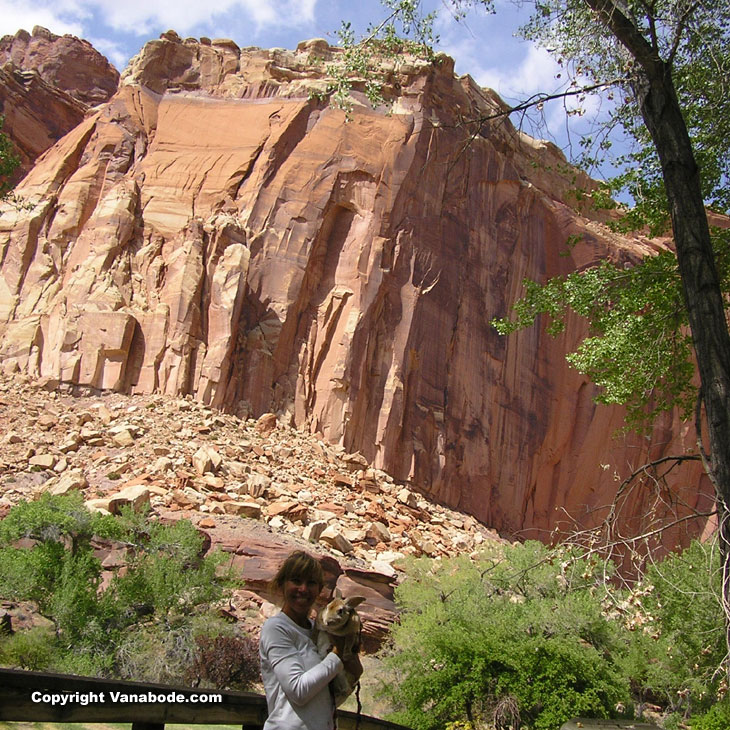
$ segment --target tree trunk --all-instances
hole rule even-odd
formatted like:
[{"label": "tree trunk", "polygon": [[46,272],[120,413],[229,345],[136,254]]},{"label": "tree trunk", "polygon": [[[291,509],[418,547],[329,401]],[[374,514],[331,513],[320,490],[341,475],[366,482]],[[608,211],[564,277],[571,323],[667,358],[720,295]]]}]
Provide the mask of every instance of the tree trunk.
[{"label": "tree trunk", "polygon": [[660,159],[670,212],[679,268],[701,382],[701,391],[707,418],[710,453],[709,460],[709,475],[715,486],[718,515],[718,528],[723,565],[722,596],[727,642],[730,649],[730,337],[701,188],[698,168],[672,78],[672,66],[660,58],[656,49],[643,35],[615,0],[584,0],[598,15],[601,21],[637,61],[641,76],[636,92],[642,115]]},{"label": "tree trunk", "polygon": [[701,191],[699,175],[690,140],[671,77],[671,67],[661,62],[647,73],[648,85],[640,99],[642,115],[659,154],[670,210],[679,268],[701,381],[702,396],[708,423],[710,476],[716,488],[720,543],[723,559],[723,607],[726,618],[726,633],[730,649],[730,528],[728,520],[730,501],[730,339],[725,311],[725,305],[716,268],[707,218]]}]

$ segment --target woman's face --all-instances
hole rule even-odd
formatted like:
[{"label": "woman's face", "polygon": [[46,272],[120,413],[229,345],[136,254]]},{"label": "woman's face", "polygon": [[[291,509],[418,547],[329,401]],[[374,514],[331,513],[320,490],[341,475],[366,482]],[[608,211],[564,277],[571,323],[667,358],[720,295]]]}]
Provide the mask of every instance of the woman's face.
[{"label": "woman's face", "polygon": [[287,615],[298,623],[302,624],[306,622],[311,609],[321,590],[321,586],[314,580],[304,578],[294,577],[291,579],[286,580],[283,589],[284,599],[283,610]]}]

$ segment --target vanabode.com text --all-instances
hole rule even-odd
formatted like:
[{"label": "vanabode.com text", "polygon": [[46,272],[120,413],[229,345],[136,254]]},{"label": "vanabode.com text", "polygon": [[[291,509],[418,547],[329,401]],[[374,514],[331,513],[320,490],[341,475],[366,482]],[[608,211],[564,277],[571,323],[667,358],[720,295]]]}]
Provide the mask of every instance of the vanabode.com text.
[{"label": "vanabode.com text", "polygon": [[82,692],[60,693],[46,693],[39,691],[34,691],[31,695],[31,702],[62,706],[76,704],[85,706],[89,704],[102,704],[108,702],[115,704],[144,703],[222,703],[222,694],[186,694],[178,692],[158,693],[154,692],[132,693],[126,693],[119,691]]}]

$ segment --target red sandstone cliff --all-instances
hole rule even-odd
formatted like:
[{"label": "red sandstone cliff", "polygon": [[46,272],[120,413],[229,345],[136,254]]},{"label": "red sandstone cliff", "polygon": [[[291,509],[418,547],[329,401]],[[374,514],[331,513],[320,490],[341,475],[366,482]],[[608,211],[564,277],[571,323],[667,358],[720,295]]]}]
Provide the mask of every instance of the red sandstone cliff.
[{"label": "red sandstone cliff", "polygon": [[37,25],[31,34],[21,29],[13,36],[0,37],[0,112],[5,118],[3,130],[13,141],[22,162],[15,178],[20,179],[30,168],[40,155],[81,122],[90,107],[108,101],[117,89],[120,74],[89,43],[69,35],[57,36]]},{"label": "red sandstone cliff", "polygon": [[[28,174],[17,192],[34,203],[32,211],[5,210],[0,218],[0,356],[7,367],[84,386],[139,392],[191,393],[205,403],[255,415],[272,410],[297,427],[318,432],[440,501],[464,509],[501,531],[549,530],[568,513],[580,519],[611,501],[618,480],[643,460],[692,447],[694,432],[667,418],[648,439],[612,437],[622,423],[622,411],[592,404],[593,387],[565,365],[564,353],[576,343],[577,326],[556,341],[537,328],[504,339],[488,323],[518,297],[522,278],[542,279],[609,257],[623,261],[657,250],[651,241],[621,238],[569,207],[568,184],[555,171],[564,161],[554,146],[531,139],[504,121],[485,123],[470,144],[461,120],[494,111],[502,102],[466,77],[456,78],[449,58],[432,65],[414,62],[388,70],[392,113],[356,102],[351,122],[312,94],[325,88],[325,64],[339,55],[322,40],[301,44],[297,51],[239,49],[232,41],[183,41],[170,33],[146,45],[123,75],[119,92],[55,145]],[[691,505],[701,504],[698,470],[681,496]],[[652,495],[637,493],[630,505],[636,515],[648,509]],[[584,241],[564,257],[567,236],[578,233]]]}]

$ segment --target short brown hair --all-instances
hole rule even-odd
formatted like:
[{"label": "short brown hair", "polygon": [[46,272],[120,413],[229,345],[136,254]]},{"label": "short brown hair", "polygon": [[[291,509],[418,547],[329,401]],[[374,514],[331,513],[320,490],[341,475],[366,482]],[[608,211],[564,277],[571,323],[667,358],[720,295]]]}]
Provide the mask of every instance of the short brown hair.
[{"label": "short brown hair", "polygon": [[298,550],[293,552],[284,560],[270,584],[272,589],[277,592],[281,592],[287,580],[299,579],[308,581],[311,580],[315,581],[321,589],[324,584],[324,572],[318,559],[303,550]]}]

